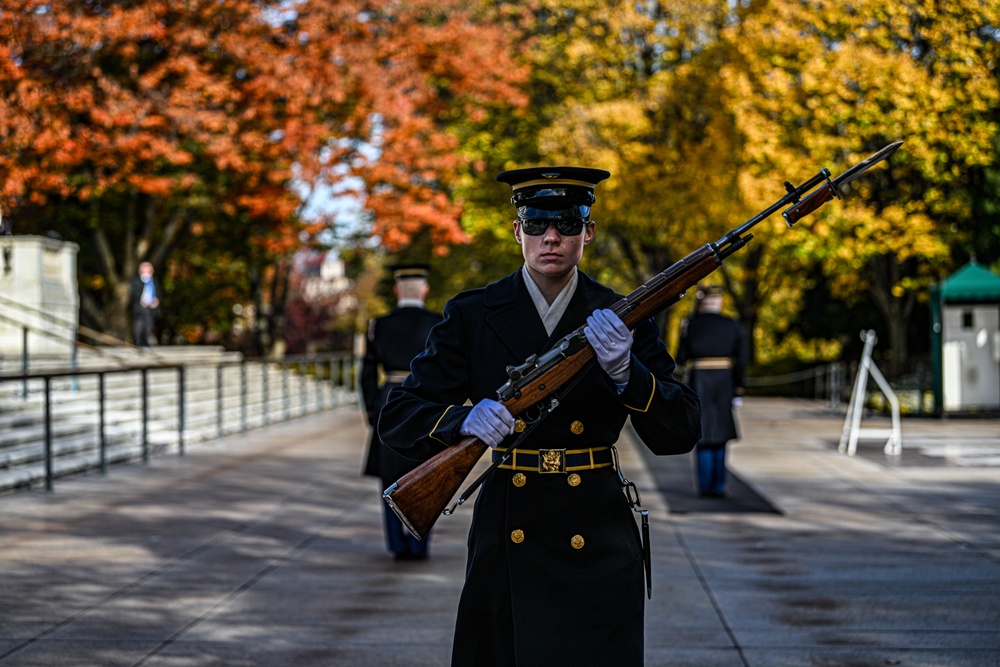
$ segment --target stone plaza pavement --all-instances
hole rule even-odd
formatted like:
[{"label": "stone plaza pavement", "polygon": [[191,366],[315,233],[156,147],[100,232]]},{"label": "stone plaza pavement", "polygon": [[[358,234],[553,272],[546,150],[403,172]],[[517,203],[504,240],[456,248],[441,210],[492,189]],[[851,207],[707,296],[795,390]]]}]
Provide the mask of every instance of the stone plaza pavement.
[{"label": "stone plaza pavement", "polygon": [[[354,408],[343,408],[190,448],[185,456],[159,455],[148,463],[113,467],[109,473],[56,481],[54,492],[30,491],[0,497],[0,667],[272,665],[421,666],[447,665],[456,606],[461,587],[471,506],[437,521],[428,562],[393,562],[382,546],[380,484],[359,474],[367,429],[362,415]],[[638,453],[629,434],[619,443],[624,473],[638,485],[652,518],[654,590],[646,615],[647,666],[979,667],[1000,665],[1000,421],[987,419],[903,419],[903,457],[887,459],[877,443],[864,443],[854,458],[836,452],[844,416],[817,402],[751,397],[740,411],[743,438],[730,448],[731,498],[697,500],[690,486],[690,457],[655,459]],[[667,508],[670,497],[685,511]]]}]

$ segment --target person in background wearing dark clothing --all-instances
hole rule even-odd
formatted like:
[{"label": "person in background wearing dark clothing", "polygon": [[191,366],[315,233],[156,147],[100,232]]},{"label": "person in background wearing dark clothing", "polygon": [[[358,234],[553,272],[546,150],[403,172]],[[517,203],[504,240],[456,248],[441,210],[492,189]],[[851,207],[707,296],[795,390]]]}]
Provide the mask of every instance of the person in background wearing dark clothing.
[{"label": "person in background wearing dark clothing", "polygon": [[[427,265],[413,264],[393,266],[394,290],[397,300],[396,308],[388,314],[370,322],[366,340],[366,347],[361,373],[361,386],[368,418],[372,431],[368,446],[364,474],[377,477],[381,480],[381,492],[421,462],[407,459],[382,444],[375,429],[379,413],[385,403],[388,392],[402,382],[408,374],[411,360],[424,349],[426,339],[432,327],[441,321],[441,315],[427,310],[424,301],[429,290]],[[387,546],[397,560],[423,560],[429,557],[430,533],[421,541],[411,535],[388,505],[383,503],[386,540]]]},{"label": "person in background wearing dark clothing", "polygon": [[[610,175],[606,171],[579,167],[545,167],[505,171],[496,178],[512,187],[517,217],[512,231],[524,258],[524,267],[494,283],[454,296],[445,307],[444,321],[432,330],[426,350],[413,361],[409,378],[392,392],[379,420],[379,433],[386,445],[417,458],[432,455],[473,436],[489,446],[496,466],[478,490],[469,537],[465,585],[459,602],[451,665],[467,667],[577,665],[642,666],[644,643],[644,544],[614,460],[614,447],[628,419],[642,443],[657,455],[691,452],[701,432],[697,396],[673,377],[674,362],[662,344],[653,320],[641,321],[632,333],[610,307],[621,297],[576,269],[585,247],[593,241],[596,225],[589,217],[596,184]],[[497,400],[497,390],[508,380],[507,365],[520,365],[532,354],[541,353],[581,326],[597,358],[572,389],[531,432]],[[528,433],[505,463],[498,463],[523,431]]]},{"label": "person in background wearing dark clothing", "polygon": [[738,322],[721,314],[723,299],[721,287],[710,286],[698,291],[694,316],[682,323],[677,363],[688,365],[687,381],[702,402],[702,437],[696,448],[696,463],[698,487],[701,497],[724,498],[727,479],[725,462],[727,443],[739,437],[733,411],[742,404],[746,362],[743,330]]},{"label": "person in background wearing dark clothing", "polygon": [[142,262],[138,268],[138,274],[131,282],[131,294],[133,325],[133,342],[138,347],[150,347],[154,339],[153,334],[154,323],[159,314],[160,302],[160,286],[154,276],[154,268],[150,262]]}]

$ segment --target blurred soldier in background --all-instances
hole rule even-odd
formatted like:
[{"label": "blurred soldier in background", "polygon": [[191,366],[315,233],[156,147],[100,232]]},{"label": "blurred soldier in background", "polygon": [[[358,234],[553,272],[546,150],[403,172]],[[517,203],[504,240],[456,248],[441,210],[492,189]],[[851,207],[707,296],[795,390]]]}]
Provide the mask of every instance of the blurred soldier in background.
[{"label": "blurred soldier in background", "polygon": [[743,332],[738,322],[721,314],[723,298],[721,287],[711,286],[698,291],[694,316],[682,323],[679,347],[676,357],[677,364],[688,364],[687,382],[701,399],[702,415],[702,437],[696,447],[697,482],[701,497],[720,498],[725,496],[726,476],[725,458],[727,442],[739,438],[733,412],[742,404],[745,372],[745,349]]},{"label": "blurred soldier in background", "polygon": [[[375,429],[380,411],[390,389],[401,384],[409,373],[410,361],[423,350],[430,329],[441,320],[441,315],[425,309],[424,300],[429,289],[428,278],[429,266],[421,264],[392,266],[397,305],[395,309],[385,316],[372,320],[369,325],[361,375],[361,384],[368,420],[373,430],[369,441],[364,474],[381,478],[380,492],[418,465],[420,461],[407,459],[382,444]],[[396,560],[423,560],[427,558],[430,533],[421,541],[410,535],[388,504],[382,503],[384,510],[387,547],[394,555]]]}]

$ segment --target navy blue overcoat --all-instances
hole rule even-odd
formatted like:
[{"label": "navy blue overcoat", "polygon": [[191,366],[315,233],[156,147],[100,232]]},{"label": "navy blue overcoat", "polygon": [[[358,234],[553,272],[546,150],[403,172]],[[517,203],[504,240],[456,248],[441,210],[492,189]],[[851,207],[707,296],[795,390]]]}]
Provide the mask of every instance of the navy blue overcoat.
[{"label": "navy blue overcoat", "polygon": [[[642,552],[637,524],[619,484],[617,472],[598,458],[599,466],[558,474],[539,473],[536,462],[519,468],[495,470],[479,491],[470,532],[466,581],[460,602],[452,665],[510,664],[525,665],[579,664],[642,665],[644,584]],[[547,348],[583,324],[593,309],[610,306],[618,296],[580,272],[577,290],[552,336],[547,335],[519,271],[493,284],[455,296],[445,307],[443,322],[432,329],[425,351],[413,361],[409,378],[391,392],[379,419],[379,432],[386,445],[420,460],[464,439],[459,428],[476,401],[497,397],[497,391],[507,380],[505,368]],[[517,450],[566,449],[567,453],[592,450],[602,457],[617,440],[628,418],[642,442],[657,455],[689,453],[700,436],[699,401],[693,392],[673,378],[674,362],[659,339],[656,324],[647,320],[635,329],[629,386],[620,395],[608,376],[595,363],[585,378],[521,445]]]}]

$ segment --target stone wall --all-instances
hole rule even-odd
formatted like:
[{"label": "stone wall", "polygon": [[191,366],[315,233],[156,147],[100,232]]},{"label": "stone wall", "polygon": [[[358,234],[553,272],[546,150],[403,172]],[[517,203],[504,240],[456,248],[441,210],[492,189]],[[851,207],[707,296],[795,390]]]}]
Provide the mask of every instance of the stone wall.
[{"label": "stone wall", "polygon": [[29,356],[71,356],[79,319],[79,296],[76,271],[77,244],[44,237],[21,235],[0,237],[0,355],[7,359],[22,356],[24,340],[24,327],[28,328],[27,344]]}]

